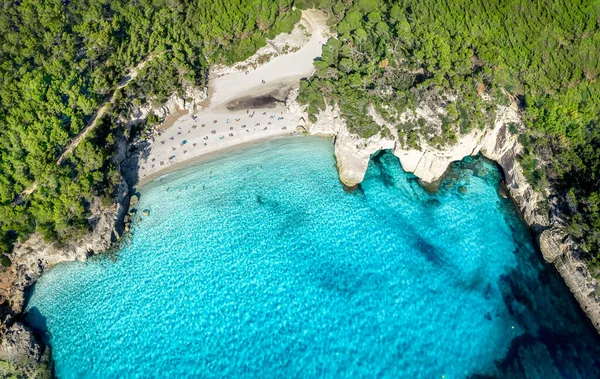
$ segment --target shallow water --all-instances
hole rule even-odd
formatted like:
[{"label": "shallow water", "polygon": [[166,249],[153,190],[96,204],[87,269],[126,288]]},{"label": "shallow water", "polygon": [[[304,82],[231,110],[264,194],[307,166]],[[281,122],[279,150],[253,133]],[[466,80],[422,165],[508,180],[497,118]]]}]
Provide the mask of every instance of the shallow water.
[{"label": "shallow water", "polygon": [[599,339],[557,276],[533,249],[531,237],[509,202],[497,195],[500,175],[494,166],[477,158],[460,162],[435,196],[424,192],[413,176],[402,171],[397,159],[388,153],[373,157],[362,188],[349,195],[337,179],[331,141],[314,138],[288,138],[256,145],[213,162],[174,173],[143,188],[138,208],[151,211],[135,229],[132,244],[122,249],[116,262],[96,258],[87,263],[61,264],[38,280],[29,303],[29,321],[48,331],[58,377],[120,378],[135,377],[405,377],[458,378],[480,376],[515,377],[598,377],[600,353]]}]

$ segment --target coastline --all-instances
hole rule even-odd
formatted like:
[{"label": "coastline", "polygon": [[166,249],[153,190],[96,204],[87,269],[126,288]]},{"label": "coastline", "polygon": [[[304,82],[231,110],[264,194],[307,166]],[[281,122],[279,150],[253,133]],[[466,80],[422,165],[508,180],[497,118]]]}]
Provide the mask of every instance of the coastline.
[{"label": "coastline", "polygon": [[185,162],[221,151],[228,151],[233,147],[280,136],[297,134],[297,129],[305,117],[304,111],[293,102],[301,79],[311,76],[315,69],[312,62],[321,55],[321,47],[329,39],[324,14],[314,11],[303,11],[301,20],[290,34],[279,35],[266,46],[245,61],[230,67],[214,67],[210,70],[208,87],[204,92],[206,96],[196,109],[182,111],[176,106],[158,127],[139,143],[139,153],[134,164],[137,168],[132,185],[142,185],[167,172],[171,172]]},{"label": "coastline", "polygon": [[[531,188],[523,179],[522,171],[516,157],[520,151],[517,142],[509,136],[507,130],[493,131],[488,142],[473,138],[478,148],[459,149],[458,145],[449,147],[444,152],[450,154],[443,157],[437,156],[433,153],[406,151],[403,165],[402,150],[396,144],[397,134],[392,141],[380,138],[369,141],[349,134],[343,122],[337,117],[326,120],[331,128],[321,128],[306,124],[305,112],[294,101],[295,82],[311,74],[304,71],[290,75],[285,71],[266,83],[260,82],[262,73],[269,70],[271,60],[246,74],[246,68],[220,68],[211,73],[211,81],[208,88],[208,96],[197,111],[172,115],[159,130],[161,134],[141,153],[144,157],[138,167],[136,188],[146,186],[162,177],[192,166],[215,160],[226,154],[244,149],[253,144],[283,138],[299,137],[307,134],[320,137],[337,136],[334,144],[340,180],[345,184],[344,178],[357,179],[374,151],[381,149],[391,149],[398,157],[403,170],[416,173],[424,186],[445,163],[462,159],[462,157],[479,153],[499,166],[506,183],[509,196],[536,238],[536,242],[546,261],[554,266],[596,329],[600,332],[600,304],[591,302],[589,293],[582,290],[588,283],[577,276],[582,263],[574,258],[574,245],[565,240],[555,220],[542,220],[542,211],[537,203],[543,195],[534,195]],[[40,265],[41,273],[57,262],[71,260],[86,260],[90,250],[94,254],[100,253],[106,245],[106,239],[111,240],[117,232],[129,205],[129,196],[122,196],[108,213],[102,229],[95,228],[91,235],[103,234],[101,247],[86,245],[77,249],[76,255],[49,253],[41,248],[36,256],[49,255],[53,263],[46,267]],[[232,111],[228,110],[235,102],[269,96],[271,100],[258,107],[251,106]],[[249,85],[241,91],[229,91],[228,85],[235,82],[230,78],[242,78]],[[179,153],[188,145],[206,143],[195,150],[190,149],[183,155]],[[284,117],[285,121],[271,127],[272,117]],[[249,121],[229,121],[248,117],[251,111],[258,113]],[[26,250],[36,244],[43,244],[38,239],[24,245]],[[242,128],[243,122],[247,125],[259,124],[260,127]],[[36,279],[34,275],[28,279],[33,281],[23,287],[32,286]],[[178,159],[167,159],[177,151]],[[352,175],[344,176],[348,169],[352,170]],[[218,101],[210,101],[218,93]],[[342,129],[331,130],[334,125]],[[271,129],[261,129],[268,124]],[[359,143],[364,145],[360,148],[355,148]],[[321,34],[318,41],[326,37]],[[205,137],[209,137],[210,143],[206,142]],[[160,161],[169,163],[161,166]],[[188,142],[184,146],[182,139]],[[211,122],[217,120],[216,126]],[[47,258],[41,262],[51,261]],[[153,163],[156,169],[151,169]]]},{"label": "coastline", "polygon": [[[139,180],[136,189],[140,189],[145,186],[149,185],[153,182],[159,180],[163,177],[187,168],[216,160],[228,154],[243,150],[254,144],[268,141],[291,138],[302,138],[307,136],[305,135],[296,133],[292,135],[283,135],[267,136],[220,148],[213,151],[207,152],[182,161],[178,162]],[[322,138],[327,138],[324,136],[319,136]]]}]

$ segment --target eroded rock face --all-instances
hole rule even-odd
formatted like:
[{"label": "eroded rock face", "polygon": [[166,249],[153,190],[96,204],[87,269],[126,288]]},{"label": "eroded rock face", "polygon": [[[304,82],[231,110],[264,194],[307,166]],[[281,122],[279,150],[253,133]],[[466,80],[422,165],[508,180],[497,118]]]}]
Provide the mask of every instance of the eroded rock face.
[{"label": "eroded rock face", "polygon": [[555,228],[542,231],[538,237],[538,242],[544,258],[548,263],[554,263],[558,258],[562,256],[567,252],[570,247],[569,245],[563,242],[565,238],[559,230]]},{"label": "eroded rock face", "polygon": [[[536,191],[528,184],[517,158],[523,147],[518,143],[517,136],[510,133],[509,126],[513,124],[519,127],[522,123],[518,113],[511,107],[498,106],[493,126],[484,131],[477,130],[460,137],[456,145],[440,148],[424,145],[418,150],[403,147],[394,128],[385,125],[384,121],[373,110],[371,115],[376,122],[389,130],[391,137],[383,138],[379,135],[364,139],[349,132],[345,122],[340,115],[338,109],[329,107],[319,115],[317,122],[301,125],[305,130],[314,135],[329,135],[334,137],[335,145],[335,152],[340,179],[346,186],[353,187],[362,182],[372,154],[382,149],[391,149],[399,159],[404,170],[413,173],[425,183],[433,183],[442,177],[452,162],[461,160],[465,157],[480,153],[487,158],[497,162],[503,170],[506,187],[525,220],[538,237],[538,242],[544,258],[548,263],[553,263],[580,304],[596,328],[600,333],[600,300],[595,294],[598,288],[598,283],[592,276],[584,261],[579,258],[575,244],[571,242],[564,230],[564,222],[559,211],[548,200],[550,193],[541,193]],[[406,122],[416,122],[417,118],[424,118],[435,127],[436,114],[443,114],[442,110],[420,109],[403,115]]]},{"label": "eroded rock face", "polygon": [[117,190],[116,203],[107,208],[101,206],[97,198],[91,207],[91,216],[89,220],[92,231],[79,238],[60,246],[44,241],[41,235],[34,234],[26,241],[15,245],[12,256],[12,266],[0,275],[0,313],[1,317],[0,332],[0,358],[35,363],[40,363],[40,356],[42,349],[29,328],[19,322],[15,322],[15,316],[24,311],[26,290],[45,272],[57,264],[64,262],[77,260],[84,261],[91,255],[105,251],[111,248],[113,242],[119,237],[121,221],[128,207],[129,197],[129,190],[123,180]]},{"label": "eroded rock face", "polygon": [[19,322],[16,322],[9,327],[0,343],[0,358],[11,361],[19,361],[25,356],[33,362],[37,362],[40,360],[42,353],[42,348],[37,341],[28,327]]},{"label": "eroded rock face", "polygon": [[202,107],[201,104],[208,96],[207,88],[193,87],[185,88],[185,93],[183,97],[175,93],[171,95],[164,105],[158,106],[145,105],[138,108],[133,111],[129,120],[123,120],[130,123],[139,122],[147,117],[151,113],[163,119],[179,110],[184,110],[192,112]]},{"label": "eroded rock face", "polygon": [[335,157],[340,179],[343,184],[351,188],[362,182],[368,166],[371,155],[381,150],[390,149],[394,149],[396,143],[394,139],[384,138],[379,135],[372,136],[368,139],[364,139],[357,135],[350,133],[347,127],[346,122],[340,115],[338,109],[327,106],[326,110],[319,114],[317,122],[312,124],[307,123],[302,126],[312,135],[323,136],[332,136],[334,139]]},{"label": "eroded rock face", "polygon": [[25,242],[15,244],[12,257],[13,263],[1,282],[0,289],[0,303],[6,301],[15,313],[19,314],[23,310],[25,290],[37,280],[45,270],[49,269],[61,262],[74,261],[84,261],[92,254],[108,250],[119,235],[118,222],[123,216],[127,207],[123,205],[128,194],[127,186],[122,182],[118,191],[117,202],[107,208],[102,207],[98,198],[91,206],[91,215],[89,222],[93,230],[79,238],[62,245],[46,242],[40,234],[33,234]]}]

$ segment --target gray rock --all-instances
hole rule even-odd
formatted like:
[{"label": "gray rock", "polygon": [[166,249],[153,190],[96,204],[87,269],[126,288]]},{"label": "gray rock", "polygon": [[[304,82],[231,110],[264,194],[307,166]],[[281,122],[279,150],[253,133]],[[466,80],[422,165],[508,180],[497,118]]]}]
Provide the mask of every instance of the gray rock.
[{"label": "gray rock", "polygon": [[20,322],[16,322],[4,332],[4,337],[0,343],[0,358],[13,362],[20,362],[24,360],[35,362],[39,362],[42,355],[42,348],[35,338],[31,330]]},{"label": "gray rock", "polygon": [[539,246],[545,260],[549,263],[553,263],[561,256],[566,252],[569,247],[567,244],[563,243],[564,235],[559,230],[555,229],[545,229],[538,237]]}]

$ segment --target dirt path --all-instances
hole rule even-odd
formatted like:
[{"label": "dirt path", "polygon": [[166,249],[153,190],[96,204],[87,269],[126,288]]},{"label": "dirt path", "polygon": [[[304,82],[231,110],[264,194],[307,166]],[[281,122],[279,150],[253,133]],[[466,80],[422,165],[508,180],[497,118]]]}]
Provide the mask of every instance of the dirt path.
[{"label": "dirt path", "polygon": [[[77,136],[72,139],[63,152],[58,158],[56,162],[57,164],[61,164],[67,155],[73,152],[80,142],[86,138],[90,131],[95,128],[97,120],[101,118],[104,114],[107,106],[113,102],[118,89],[124,88],[127,84],[137,76],[138,71],[142,69],[149,61],[155,58],[158,54],[152,54],[133,68],[124,76],[113,91],[110,97],[105,98],[100,107],[92,117],[88,123],[88,125],[83,128]],[[29,195],[37,189],[37,185],[34,181],[31,186],[22,191],[18,196],[13,203],[13,206],[21,204],[25,196]]]},{"label": "dirt path", "polygon": [[110,96],[103,101],[100,107],[92,117],[87,126],[83,129],[80,132],[76,137],[72,139],[63,153],[59,157],[57,160],[57,164],[61,164],[65,157],[73,151],[77,147],[80,142],[86,138],[89,132],[95,128],[97,120],[99,120],[104,114],[108,105],[113,103],[117,90],[123,88],[132,80],[137,76],[138,71],[142,69],[149,61],[153,59],[156,55],[150,55],[150,56],[133,68],[124,76]]}]

